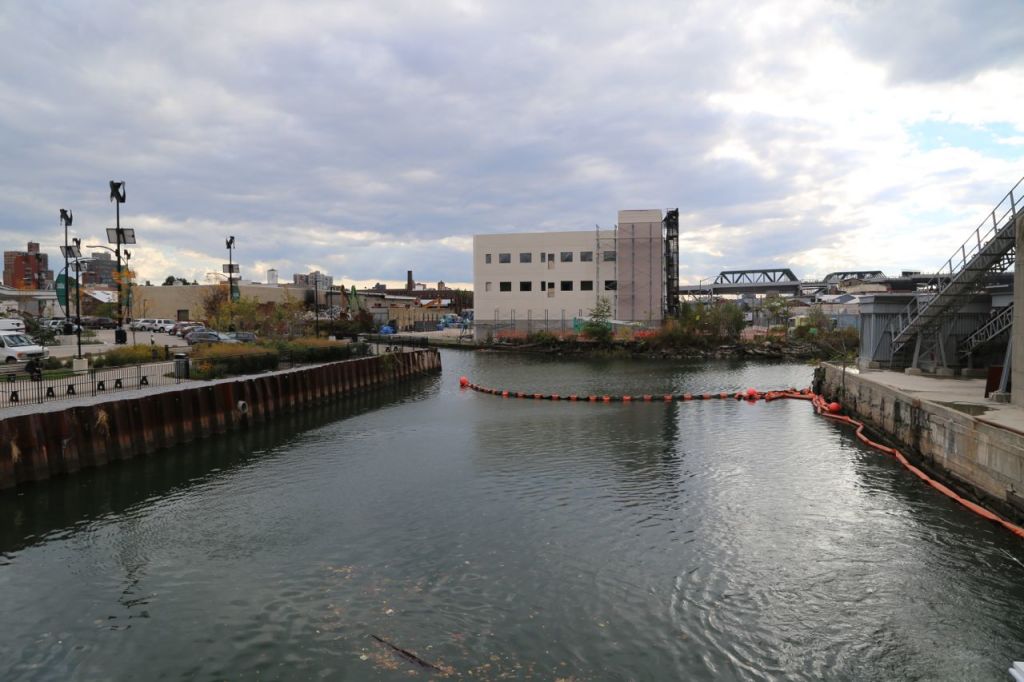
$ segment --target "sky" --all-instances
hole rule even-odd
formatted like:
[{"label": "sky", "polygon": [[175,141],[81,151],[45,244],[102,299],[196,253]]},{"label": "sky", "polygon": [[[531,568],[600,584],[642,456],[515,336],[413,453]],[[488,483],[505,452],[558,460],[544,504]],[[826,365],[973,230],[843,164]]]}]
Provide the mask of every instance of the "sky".
[{"label": "sky", "polygon": [[89,244],[106,242],[104,230],[115,223],[108,181],[126,182],[121,224],[138,232],[132,262],[139,278],[156,283],[171,274],[208,282],[227,260],[224,239],[233,234],[243,279],[261,281],[270,267],[290,281],[292,273],[322,270],[344,284],[403,283],[410,268],[419,282],[471,286],[473,234],[611,228],[620,209],[680,208],[682,283],[696,283],[724,269],[787,267],[808,278],[839,270],[934,270],[957,249],[1024,173],[1024,4],[1017,0],[662,1],[580,2],[518,0],[146,2],[0,2],[0,246],[7,251],[38,240],[56,261],[63,238],[58,209],[73,210],[72,234]]}]

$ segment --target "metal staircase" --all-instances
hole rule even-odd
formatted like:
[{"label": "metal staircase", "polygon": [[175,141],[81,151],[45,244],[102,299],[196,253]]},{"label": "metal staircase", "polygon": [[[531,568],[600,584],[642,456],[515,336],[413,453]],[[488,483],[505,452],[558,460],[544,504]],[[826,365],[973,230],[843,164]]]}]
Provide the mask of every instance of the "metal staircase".
[{"label": "metal staircase", "polygon": [[1005,333],[1012,327],[1014,305],[1012,303],[1005,307],[988,322],[963,340],[959,346],[959,353],[967,357],[977,348]]},{"label": "metal staircase", "polygon": [[946,354],[942,344],[944,329],[957,311],[977,292],[987,274],[1004,272],[1015,263],[1015,226],[1018,210],[1024,208],[1023,177],[1002,199],[971,235],[937,271],[923,290],[934,294],[916,296],[893,322],[892,331],[893,352],[904,354],[913,340],[914,357],[911,364],[916,367],[922,351],[937,351],[937,355],[945,365]]}]

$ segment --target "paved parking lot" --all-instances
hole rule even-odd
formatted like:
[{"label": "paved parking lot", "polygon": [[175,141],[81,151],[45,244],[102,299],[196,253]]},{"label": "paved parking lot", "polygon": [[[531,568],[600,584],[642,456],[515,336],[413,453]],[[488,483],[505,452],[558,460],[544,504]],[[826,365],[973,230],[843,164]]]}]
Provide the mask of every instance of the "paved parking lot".
[{"label": "paved parking lot", "polygon": [[[128,331],[128,344],[133,345],[156,346],[162,348],[166,345],[172,347],[187,347],[187,343],[181,338],[164,333],[156,332],[136,332]],[[114,342],[114,330],[95,330],[95,338],[89,339],[83,337],[82,354],[98,354],[118,347]],[[49,345],[50,357],[67,358],[76,356],[76,335],[71,335],[66,337],[57,337],[59,345]],[[93,343],[98,340],[102,343]]]}]

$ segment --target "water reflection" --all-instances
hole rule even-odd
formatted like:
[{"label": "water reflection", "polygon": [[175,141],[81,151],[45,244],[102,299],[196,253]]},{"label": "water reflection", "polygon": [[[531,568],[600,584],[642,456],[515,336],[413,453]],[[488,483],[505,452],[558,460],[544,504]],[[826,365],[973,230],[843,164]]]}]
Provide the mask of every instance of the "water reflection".
[{"label": "water reflection", "polygon": [[73,476],[61,477],[7,491],[0,491],[0,517],[6,521],[0,525],[0,553],[11,553],[37,543],[66,538],[77,529],[95,520],[123,516],[131,519],[149,504],[215,477],[227,477],[237,468],[259,463],[262,458],[277,454],[305,433],[342,419],[352,418],[387,405],[400,404],[437,389],[438,377],[429,377],[401,386],[383,387],[333,403],[308,408],[255,426],[251,429],[202,440],[157,453],[118,462],[101,469],[86,469]]},{"label": "water reflection", "polygon": [[547,392],[656,393],[805,385],[810,369],[795,365],[568,362],[480,353],[444,353],[445,374],[411,389],[306,414],[262,429],[0,496],[0,513],[20,525],[5,524],[0,539],[9,562],[0,569],[2,679],[268,678],[395,679],[429,675],[372,638],[376,634],[459,676],[483,679],[990,679],[1000,674],[1024,639],[1021,543],[946,502],[880,454],[865,450],[842,428],[817,418],[804,403],[711,402],[595,405],[503,399],[459,390],[455,378],[463,374],[482,384]]}]

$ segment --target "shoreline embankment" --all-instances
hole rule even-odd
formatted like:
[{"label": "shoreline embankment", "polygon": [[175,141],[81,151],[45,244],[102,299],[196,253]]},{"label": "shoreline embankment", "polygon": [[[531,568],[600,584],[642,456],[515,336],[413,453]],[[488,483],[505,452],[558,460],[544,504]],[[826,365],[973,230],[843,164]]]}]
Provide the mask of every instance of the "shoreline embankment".
[{"label": "shoreline embankment", "polygon": [[938,479],[1018,522],[1024,521],[1024,408],[987,402],[984,398],[984,381],[930,377],[911,377],[902,373],[881,371],[859,372],[824,362],[821,392],[841,403],[843,411],[864,422],[867,427],[897,444],[914,463]]},{"label": "shoreline embankment", "polygon": [[192,382],[129,396],[43,404],[28,412],[25,405],[9,416],[0,413],[0,490],[100,466],[245,428],[314,405],[326,403],[378,387],[395,384],[440,371],[440,354],[434,349],[394,353],[200,383]]}]

